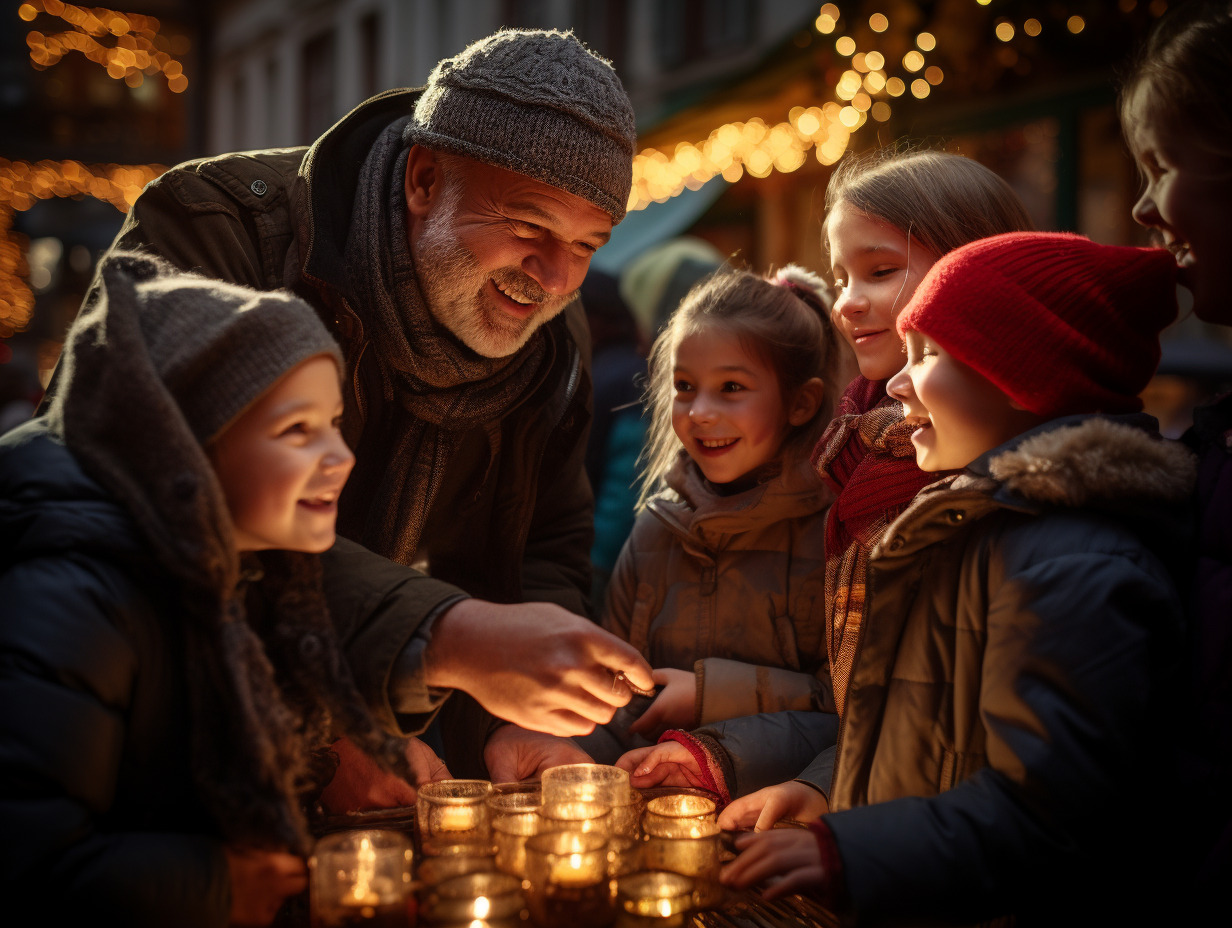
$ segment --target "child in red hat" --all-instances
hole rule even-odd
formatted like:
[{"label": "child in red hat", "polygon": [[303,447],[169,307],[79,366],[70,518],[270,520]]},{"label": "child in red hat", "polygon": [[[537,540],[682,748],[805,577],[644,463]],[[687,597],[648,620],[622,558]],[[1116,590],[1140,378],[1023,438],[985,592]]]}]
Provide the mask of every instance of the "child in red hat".
[{"label": "child in red hat", "polygon": [[1118,923],[1145,908],[1142,873],[1126,855],[1150,847],[1151,823],[1131,813],[1141,801],[1143,732],[1159,732],[1180,641],[1181,609],[1168,564],[1184,536],[1194,462],[1186,448],[1160,439],[1138,398],[1159,361],[1158,332],[1176,316],[1174,263],[1164,250],[1102,246],[1072,234],[1010,233],[970,243],[935,263],[896,322],[908,348],[907,366],[886,387],[903,404],[919,466],[926,472],[952,472],[920,491],[871,554],[865,630],[851,671],[828,812],[807,830],[775,829],[737,838],[740,855],[724,870],[723,882],[743,888],[774,878],[767,898],[811,887],[854,923],[967,923],[1013,915],[1019,924]]}]

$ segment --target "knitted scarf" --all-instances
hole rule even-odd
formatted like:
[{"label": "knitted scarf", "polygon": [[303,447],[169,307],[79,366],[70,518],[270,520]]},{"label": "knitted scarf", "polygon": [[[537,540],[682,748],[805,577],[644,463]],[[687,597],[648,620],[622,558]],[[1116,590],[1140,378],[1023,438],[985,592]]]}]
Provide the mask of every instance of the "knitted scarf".
[{"label": "knitted scarf", "polygon": [[351,298],[365,325],[370,348],[377,353],[387,414],[375,422],[366,422],[356,452],[361,470],[350,483],[368,496],[362,505],[342,506],[341,533],[400,563],[410,564],[419,545],[421,531],[463,431],[485,428],[493,461],[499,452],[500,422],[528,393],[553,363],[555,334],[545,326],[516,353],[506,358],[485,358],[467,348],[432,316],[421,290],[409,244],[403,181],[409,150],[401,138],[407,118],[394,122],[379,136],[361,169],[345,253]]},{"label": "knitted scarf", "polygon": [[915,427],[902,422],[903,406],[885,393],[885,381],[871,381],[857,376],[841,397],[835,418],[823,434],[813,452],[814,467],[838,495],[831,508],[826,527],[825,604],[827,645],[836,707],[841,717],[865,608],[866,584],[869,555],[888,527],[921,489],[941,476],[924,472],[916,466],[915,451],[910,436]]}]

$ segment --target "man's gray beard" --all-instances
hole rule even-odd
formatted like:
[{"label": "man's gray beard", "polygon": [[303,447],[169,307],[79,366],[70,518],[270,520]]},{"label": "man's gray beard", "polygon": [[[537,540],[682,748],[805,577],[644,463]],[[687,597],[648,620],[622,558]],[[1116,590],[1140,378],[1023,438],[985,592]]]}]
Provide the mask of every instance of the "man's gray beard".
[{"label": "man's gray beard", "polygon": [[[445,190],[441,201],[426,219],[413,253],[417,273],[429,310],[433,316],[467,347],[483,357],[501,358],[513,355],[525,345],[537,329],[566,307],[575,294],[554,298],[519,268],[506,268],[487,273],[458,239],[455,231],[460,192],[452,186]],[[540,304],[535,313],[526,319],[519,320],[492,306],[483,291],[490,277],[507,290]]]}]

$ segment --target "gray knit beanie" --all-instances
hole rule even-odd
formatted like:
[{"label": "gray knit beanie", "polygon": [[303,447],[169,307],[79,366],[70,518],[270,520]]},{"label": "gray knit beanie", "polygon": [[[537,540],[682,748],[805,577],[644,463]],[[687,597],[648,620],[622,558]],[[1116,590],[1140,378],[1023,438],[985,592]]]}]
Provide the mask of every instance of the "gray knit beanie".
[{"label": "gray knit beanie", "polygon": [[108,258],[99,270],[110,313],[131,312],[136,316],[152,366],[179,407],[196,438],[205,446],[300,362],[321,354],[333,357],[341,373],[344,368],[341,350],[315,312],[301,299],[286,292],[264,292],[179,271],[148,255],[121,252]]},{"label": "gray knit beanie", "polygon": [[633,108],[612,65],[589,50],[571,32],[503,29],[436,65],[403,136],[407,141],[470,158],[520,173],[589,200],[611,215],[615,224],[625,216],[632,180],[632,161],[636,136]]}]

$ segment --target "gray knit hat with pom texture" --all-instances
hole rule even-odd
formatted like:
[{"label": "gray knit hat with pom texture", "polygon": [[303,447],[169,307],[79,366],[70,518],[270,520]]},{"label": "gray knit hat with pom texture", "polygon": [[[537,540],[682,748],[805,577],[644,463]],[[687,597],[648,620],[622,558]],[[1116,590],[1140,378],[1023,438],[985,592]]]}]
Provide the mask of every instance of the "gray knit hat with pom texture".
[{"label": "gray knit hat with pom texture", "polygon": [[503,29],[435,66],[404,135],[408,141],[511,170],[584,198],[607,212],[616,223],[625,215],[632,179],[632,161],[636,136],[633,108],[612,65],[589,50],[569,31]]},{"label": "gray knit hat with pom texture", "polygon": [[303,300],[287,292],[263,292],[174,270],[146,255],[127,254],[114,257],[103,267],[102,278],[111,313],[133,313],[142,332],[151,363],[182,412],[197,440],[206,445],[299,363],[317,355],[333,356],[341,372],[344,368],[339,347],[317,315]]}]

